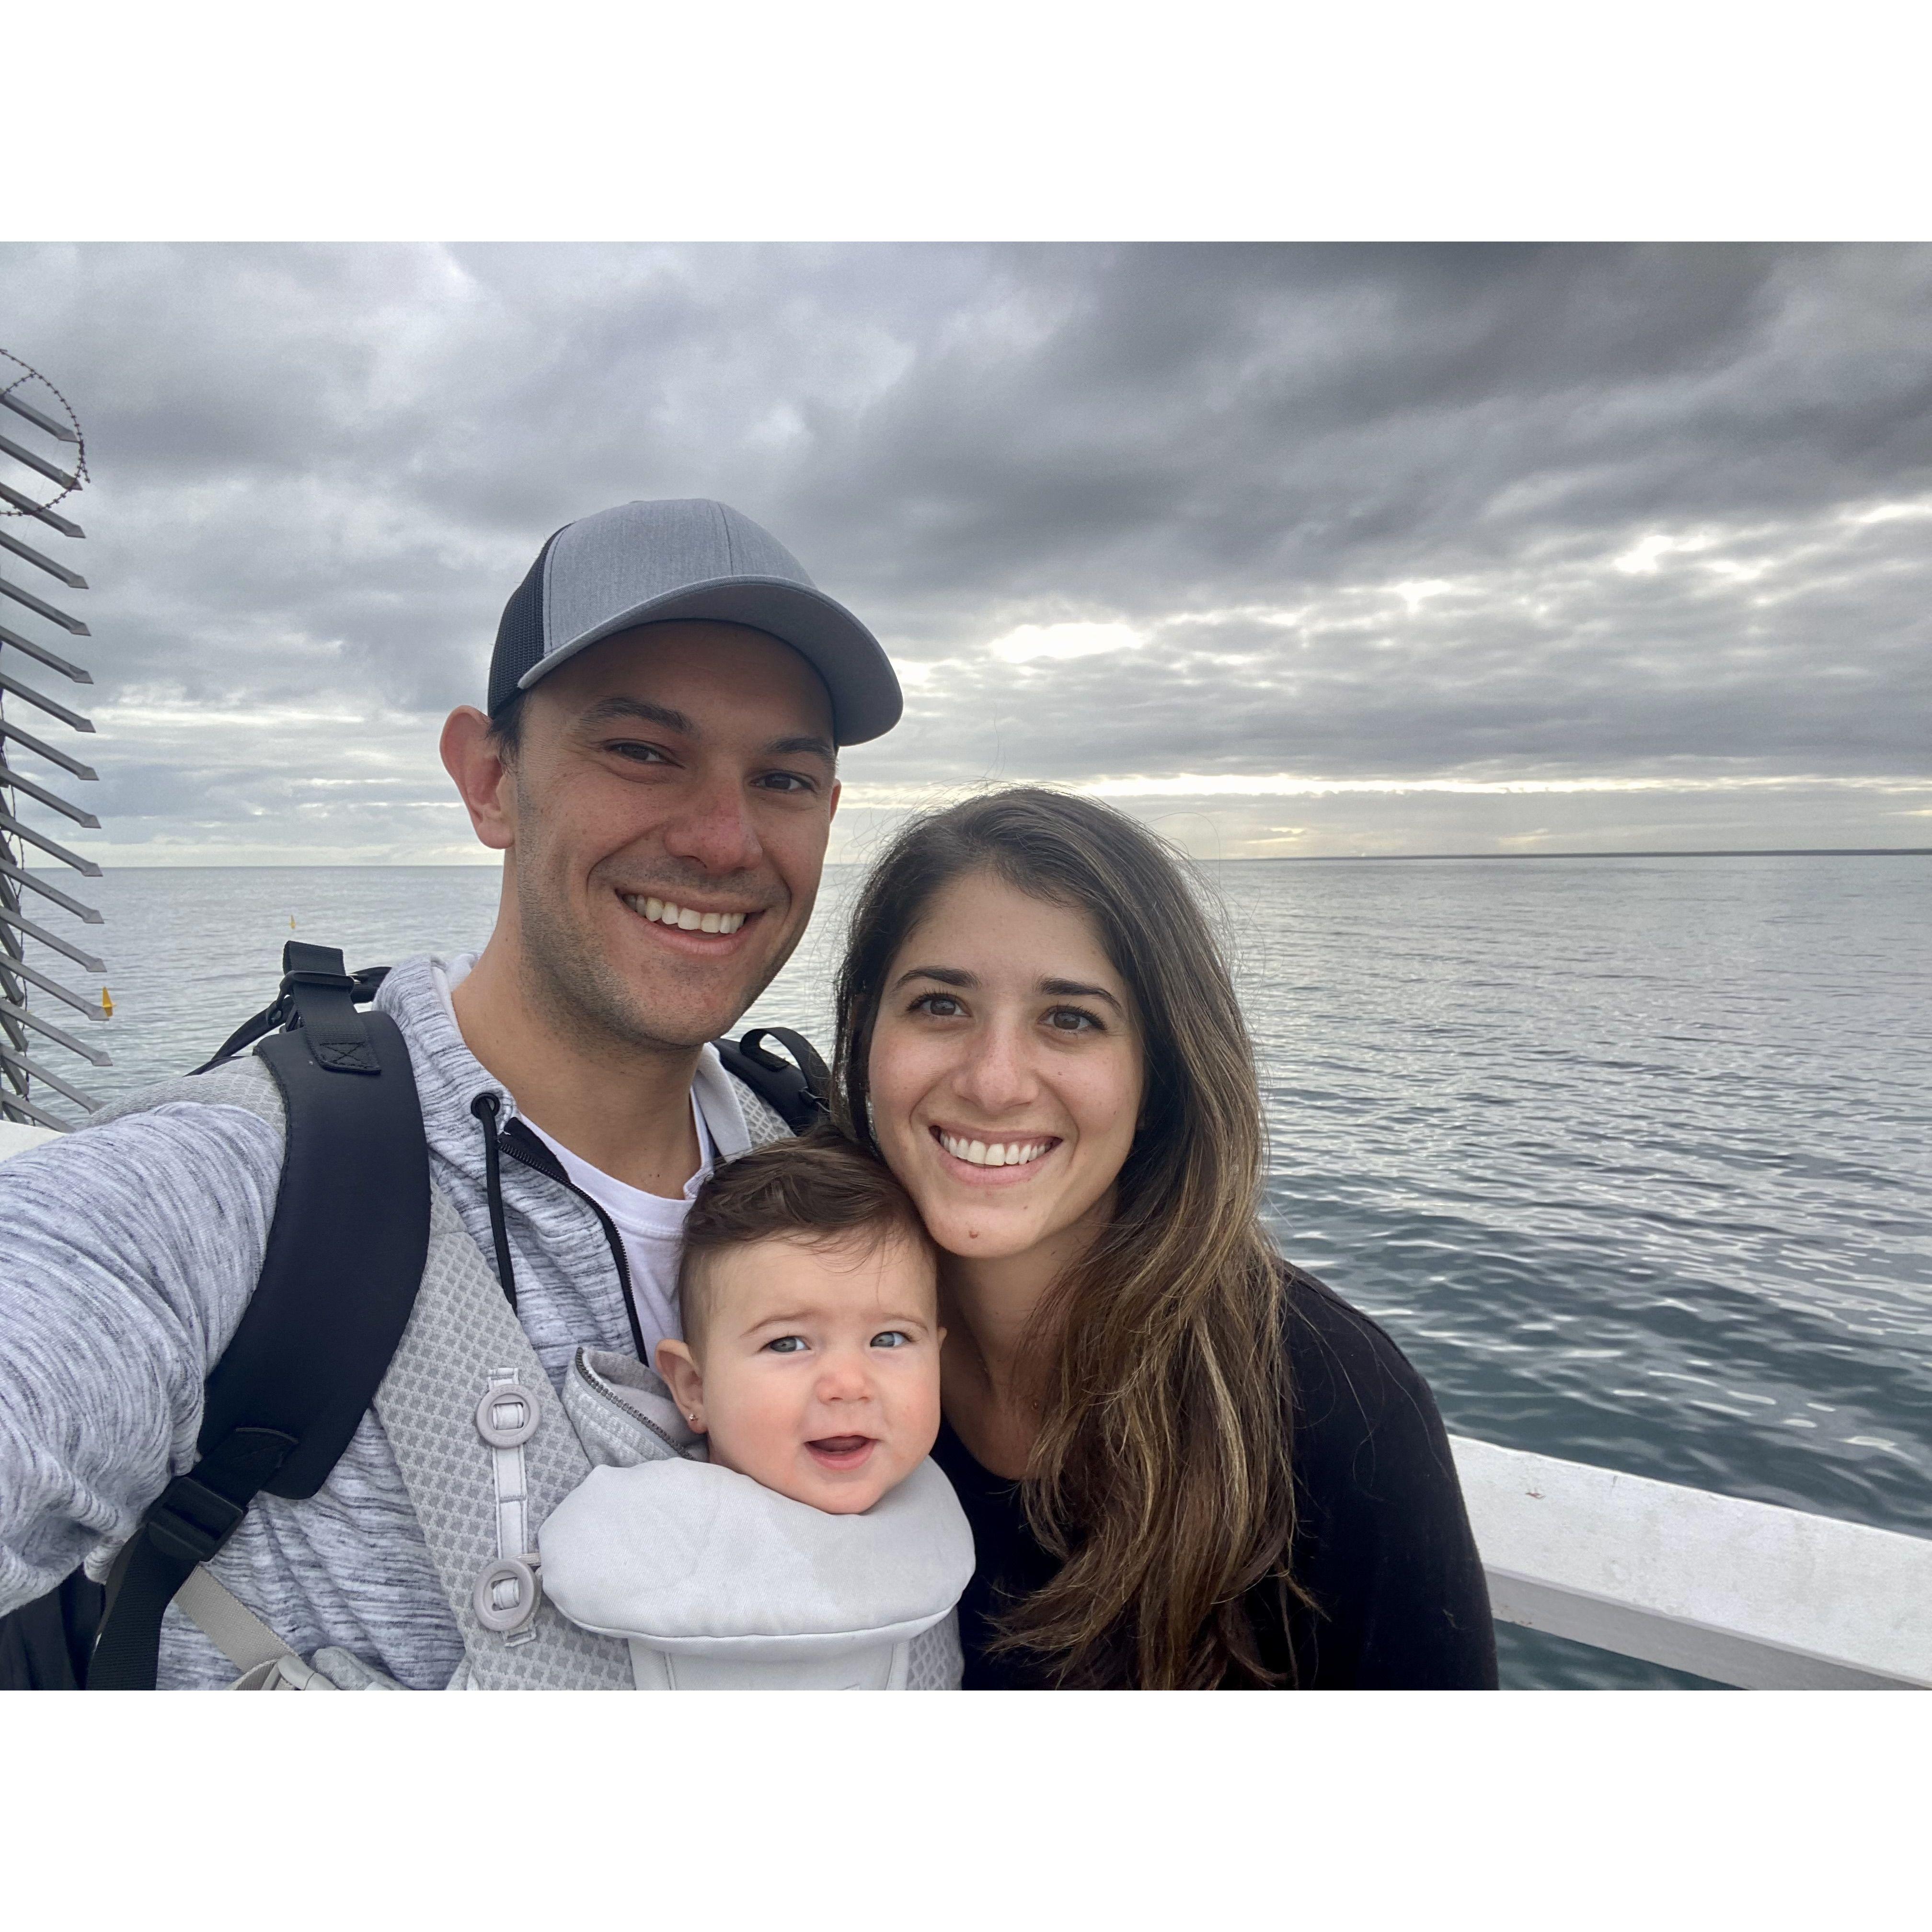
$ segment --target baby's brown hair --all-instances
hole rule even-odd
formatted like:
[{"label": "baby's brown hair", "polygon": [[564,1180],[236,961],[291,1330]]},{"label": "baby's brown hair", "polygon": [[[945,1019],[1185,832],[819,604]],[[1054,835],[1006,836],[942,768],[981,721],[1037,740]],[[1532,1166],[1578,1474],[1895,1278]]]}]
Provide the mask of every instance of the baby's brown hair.
[{"label": "baby's brown hair", "polygon": [[686,1221],[676,1284],[686,1340],[694,1347],[705,1322],[707,1260],[721,1250],[769,1239],[790,1237],[816,1246],[862,1230],[880,1243],[897,1238],[930,1254],[932,1246],[914,1202],[884,1163],[827,1126],[794,1138],[774,1142],[719,1166],[694,1196]]}]

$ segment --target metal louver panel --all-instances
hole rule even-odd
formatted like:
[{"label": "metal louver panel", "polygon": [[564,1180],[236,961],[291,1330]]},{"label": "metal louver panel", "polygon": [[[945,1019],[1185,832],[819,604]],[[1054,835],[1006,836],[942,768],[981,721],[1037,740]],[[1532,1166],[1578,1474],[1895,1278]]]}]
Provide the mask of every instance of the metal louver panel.
[{"label": "metal louver panel", "polygon": [[[100,912],[70,896],[46,877],[49,861],[90,879],[101,876],[95,862],[51,837],[36,812],[96,830],[98,818],[54,788],[40,764],[71,779],[94,781],[94,770],[38,733],[50,728],[92,734],[94,723],[49,691],[49,674],[76,685],[92,685],[92,675],[36,632],[50,626],[66,638],[88,637],[88,626],[56,600],[88,586],[61,544],[82,539],[83,530],[58,509],[87,482],[84,440],[71,409],[51,384],[18,358],[0,349],[0,1120],[62,1130],[74,1123],[45,1104],[50,1095],[85,1112],[98,1103],[72,1081],[75,1058],[97,1067],[111,1064],[108,1054],[54,1022],[48,1010],[100,1023],[112,1014],[104,985],[96,998],[74,974],[104,974],[102,959],[25,910],[43,901],[91,926],[102,923]],[[20,714],[30,709],[39,730],[23,728]],[[28,961],[29,940],[48,956]]]}]

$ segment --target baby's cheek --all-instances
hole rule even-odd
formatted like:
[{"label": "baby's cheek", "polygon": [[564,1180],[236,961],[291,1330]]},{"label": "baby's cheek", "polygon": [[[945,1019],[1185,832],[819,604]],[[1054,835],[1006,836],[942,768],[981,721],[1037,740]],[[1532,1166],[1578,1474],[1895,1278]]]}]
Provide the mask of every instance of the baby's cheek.
[{"label": "baby's cheek", "polygon": [[723,1438],[734,1466],[761,1478],[786,1456],[794,1430],[795,1403],[788,1403],[781,1377],[748,1376],[730,1388],[728,1400],[711,1420],[713,1443]]}]

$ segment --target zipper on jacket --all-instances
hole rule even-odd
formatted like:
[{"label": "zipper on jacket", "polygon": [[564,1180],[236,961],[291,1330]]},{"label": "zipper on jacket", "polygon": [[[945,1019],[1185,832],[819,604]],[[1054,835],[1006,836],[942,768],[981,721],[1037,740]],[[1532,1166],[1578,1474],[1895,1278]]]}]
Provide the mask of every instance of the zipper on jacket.
[{"label": "zipper on jacket", "polygon": [[599,1203],[573,1184],[550,1151],[518,1120],[512,1120],[497,1138],[497,1145],[513,1160],[566,1189],[591,1208],[604,1234],[617,1273],[627,1318],[638,1360],[650,1366],[624,1247],[614,1224]]},{"label": "zipper on jacket", "polygon": [[620,1408],[626,1417],[642,1426],[661,1442],[680,1460],[690,1460],[686,1453],[661,1426],[626,1401],[614,1387],[604,1384],[593,1376],[585,1366],[580,1354],[572,1355],[572,1371],[596,1396]]}]

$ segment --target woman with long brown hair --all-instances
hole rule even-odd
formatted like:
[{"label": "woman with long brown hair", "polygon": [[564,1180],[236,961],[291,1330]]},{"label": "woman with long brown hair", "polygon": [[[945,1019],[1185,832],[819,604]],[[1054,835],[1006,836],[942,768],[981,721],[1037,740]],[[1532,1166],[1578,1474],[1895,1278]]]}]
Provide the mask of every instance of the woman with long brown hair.
[{"label": "woman with long brown hair", "polygon": [[1279,1256],[1258,1216],[1264,1137],[1252,1050],[1226,967],[1176,855],[1137,822],[1093,801],[1024,787],[982,796],[913,821],[896,837],[862,889],[838,982],[838,1107],[844,1130],[883,1157],[912,1195],[941,1252],[945,1426],[935,1451],[973,1522],[979,1566],[960,1611],[968,1688],[1492,1688],[1496,1674],[1488,1602],[1440,1418],[1425,1384],[1377,1326]]}]

